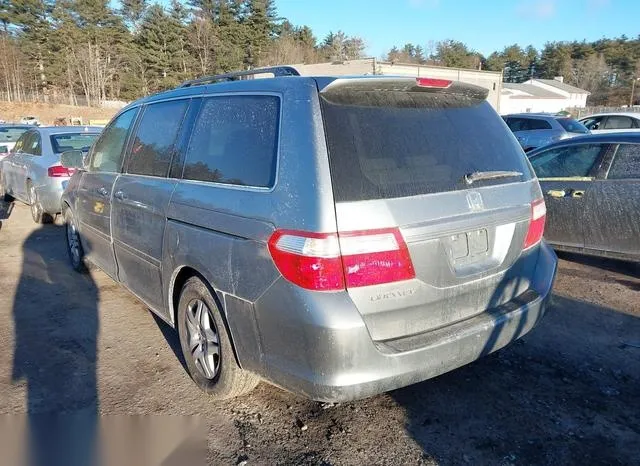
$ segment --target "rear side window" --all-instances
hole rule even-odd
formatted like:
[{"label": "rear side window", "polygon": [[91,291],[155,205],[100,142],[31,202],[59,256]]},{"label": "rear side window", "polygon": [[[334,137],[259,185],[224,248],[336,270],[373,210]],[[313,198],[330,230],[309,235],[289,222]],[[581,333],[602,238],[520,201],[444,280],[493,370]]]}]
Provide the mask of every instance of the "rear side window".
[{"label": "rear side window", "polygon": [[603,129],[627,129],[634,128],[633,120],[629,117],[623,116],[608,116]]},{"label": "rear side window", "polygon": [[582,144],[549,150],[535,156],[530,161],[536,173],[539,178],[557,178],[588,177],[600,154],[605,146],[601,144]]},{"label": "rear side window", "polygon": [[482,171],[514,171],[522,173],[520,177],[486,181],[478,185],[507,183],[529,179],[531,175],[522,149],[505,127],[501,119],[487,102],[468,98],[447,102],[448,97],[432,95],[428,93],[392,91],[351,91],[345,100],[322,96],[322,106],[335,200],[339,202],[403,197],[469,188],[464,181],[465,174]]},{"label": "rear side window", "polygon": [[577,121],[570,118],[559,118],[556,120],[568,133],[574,133],[585,134],[589,132],[587,128],[582,124]]},{"label": "rear side window", "polygon": [[30,155],[39,156],[41,155],[41,138],[39,133],[35,132],[31,132],[27,134],[28,139],[25,139],[22,149],[23,153]]},{"label": "rear side window", "polygon": [[608,175],[607,179],[640,179],[640,144],[621,144],[617,151]]},{"label": "rear side window", "polygon": [[531,119],[526,119],[525,130],[543,130],[552,129],[551,124],[547,121],[542,119],[530,118]]},{"label": "rear side window", "polygon": [[174,150],[174,146],[178,132],[185,114],[189,101],[185,99],[158,103],[148,105],[142,116],[134,137],[129,157],[127,173],[161,177],[166,177],[168,172]]},{"label": "rear side window", "polygon": [[187,151],[183,179],[259,187],[272,187],[275,181],[280,105],[278,97],[266,95],[238,95],[206,98],[203,102],[202,108],[195,124],[192,137]]}]

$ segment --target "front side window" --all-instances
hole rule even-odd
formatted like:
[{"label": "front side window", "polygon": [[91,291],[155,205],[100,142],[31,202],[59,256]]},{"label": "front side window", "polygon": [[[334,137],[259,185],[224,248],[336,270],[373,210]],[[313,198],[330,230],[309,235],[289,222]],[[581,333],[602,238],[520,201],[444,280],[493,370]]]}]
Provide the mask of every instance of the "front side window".
[{"label": "front side window", "polygon": [[103,172],[116,173],[121,169],[123,151],[127,138],[128,133],[136,114],[137,109],[130,109],[117,117],[104,131],[101,136],[96,142],[93,149],[89,171],[96,172]]},{"label": "front side window", "polygon": [[187,153],[183,175],[184,179],[257,187],[271,187],[275,182],[280,104],[278,97],[266,95],[238,95],[230,96],[213,97],[205,99],[195,125]]},{"label": "front side window", "polygon": [[602,144],[583,144],[581,145],[563,147],[546,151],[532,158],[530,161],[536,173],[539,178],[584,178],[589,176],[604,147]]},{"label": "front side window", "polygon": [[608,175],[607,179],[640,179],[640,144],[621,144],[617,151]]},{"label": "front side window", "polygon": [[161,177],[166,177],[169,169],[177,135],[189,103],[189,100],[175,100],[148,105],[142,116],[134,137],[129,158],[127,173]]},{"label": "front side window", "polygon": [[579,121],[589,130],[596,130],[601,129],[600,127],[603,121],[604,117],[592,117]]}]

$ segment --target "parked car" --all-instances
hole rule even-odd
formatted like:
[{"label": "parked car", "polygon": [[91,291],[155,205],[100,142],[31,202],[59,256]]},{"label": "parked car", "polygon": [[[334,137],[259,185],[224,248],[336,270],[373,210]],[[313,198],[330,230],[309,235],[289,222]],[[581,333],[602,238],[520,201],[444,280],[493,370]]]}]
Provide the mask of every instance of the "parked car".
[{"label": "parked car", "polygon": [[[291,67],[278,67],[201,79],[130,104],[113,119],[91,149],[86,166],[77,152],[62,155],[66,166],[80,168],[63,194],[69,254],[73,267],[81,272],[87,259],[128,288],[154,312],[177,329],[188,372],[200,388],[221,399],[251,391],[260,378],[315,400],[334,401],[360,398],[415,383],[476,360],[527,333],[544,315],[558,260],[542,238],[546,211],[539,185],[520,147],[486,100],[485,88],[438,79],[391,77],[329,78],[299,77]],[[276,75],[266,79],[239,79],[254,73]]]},{"label": "parked car", "polygon": [[545,196],[548,215],[545,237],[556,249],[636,261],[640,260],[640,173],[640,133],[613,133],[587,136],[570,139],[540,149],[530,154],[530,160],[537,174]]},{"label": "parked car", "polygon": [[620,113],[604,113],[596,114],[584,117],[578,120],[594,134],[616,132],[640,132],[640,112],[624,112]]},{"label": "parked car", "polygon": [[39,126],[41,124],[40,123],[37,117],[33,116],[23,116],[21,119],[20,123],[22,124],[35,126]]},{"label": "parked car", "polygon": [[580,123],[573,119],[562,115],[536,113],[524,113],[522,114],[514,114],[502,116],[503,118],[520,143],[523,149],[527,152],[536,148],[547,145],[553,142],[581,135],[588,134],[589,130]]},{"label": "parked car", "polygon": [[88,127],[60,127],[32,128],[22,134],[15,144],[12,153],[0,162],[0,198],[18,199],[30,205],[33,219],[36,223],[47,223],[52,221],[61,210],[60,200],[65,185],[74,171],[60,165],[60,154],[66,150],[77,149],[87,151],[100,132],[100,128]]},{"label": "parked car", "polygon": [[22,134],[33,127],[29,126],[23,125],[0,125],[0,160],[7,156],[12,150],[15,145],[15,143]]}]

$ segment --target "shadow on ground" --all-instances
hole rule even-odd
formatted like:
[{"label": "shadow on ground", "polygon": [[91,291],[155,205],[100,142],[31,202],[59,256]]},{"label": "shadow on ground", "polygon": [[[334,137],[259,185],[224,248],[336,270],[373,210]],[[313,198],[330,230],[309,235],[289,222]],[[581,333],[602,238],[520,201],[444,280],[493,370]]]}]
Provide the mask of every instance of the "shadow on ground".
[{"label": "shadow on ground", "polygon": [[435,379],[393,392],[392,396],[406,411],[408,432],[428,456],[443,464],[638,464],[640,457],[640,400],[638,396],[640,369],[640,349],[626,344],[640,339],[640,318],[564,297],[555,296],[553,304],[540,326],[511,346],[474,363]]},{"label": "shadow on ground", "polygon": [[4,220],[7,220],[10,216],[14,206],[14,202],[7,202],[3,200],[0,200],[0,229],[2,228],[2,224]]},{"label": "shadow on ground", "polygon": [[29,444],[30,460],[32,465],[71,466],[93,464],[97,425],[98,399],[96,380],[96,346],[99,327],[97,306],[99,298],[97,287],[90,276],[71,273],[65,256],[59,253],[65,248],[64,229],[58,226],[47,225],[32,232],[23,243],[23,265],[13,307],[15,342],[13,360],[12,381],[16,384],[26,384],[29,427]]}]

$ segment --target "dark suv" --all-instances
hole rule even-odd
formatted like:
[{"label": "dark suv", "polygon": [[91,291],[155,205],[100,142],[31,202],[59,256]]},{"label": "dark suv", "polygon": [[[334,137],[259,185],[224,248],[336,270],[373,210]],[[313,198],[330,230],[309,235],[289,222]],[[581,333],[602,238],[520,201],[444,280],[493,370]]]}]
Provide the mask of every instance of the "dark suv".
[{"label": "dark suv", "polygon": [[[300,77],[292,68],[280,67],[204,78],[130,104],[113,119],[90,151],[86,165],[72,178],[63,199],[70,259],[75,269],[84,270],[85,259],[99,266],[178,330],[189,374],[201,388],[221,399],[244,393],[262,379],[315,400],[335,401],[360,398],[428,379],[473,361],[504,346],[530,331],[543,315],[556,270],[556,256],[543,240],[545,206],[540,187],[520,146],[485,99],[486,89],[439,79],[396,77]],[[81,166],[81,154],[67,153],[62,157],[66,166]],[[273,78],[249,79],[258,74],[274,74]]]}]

